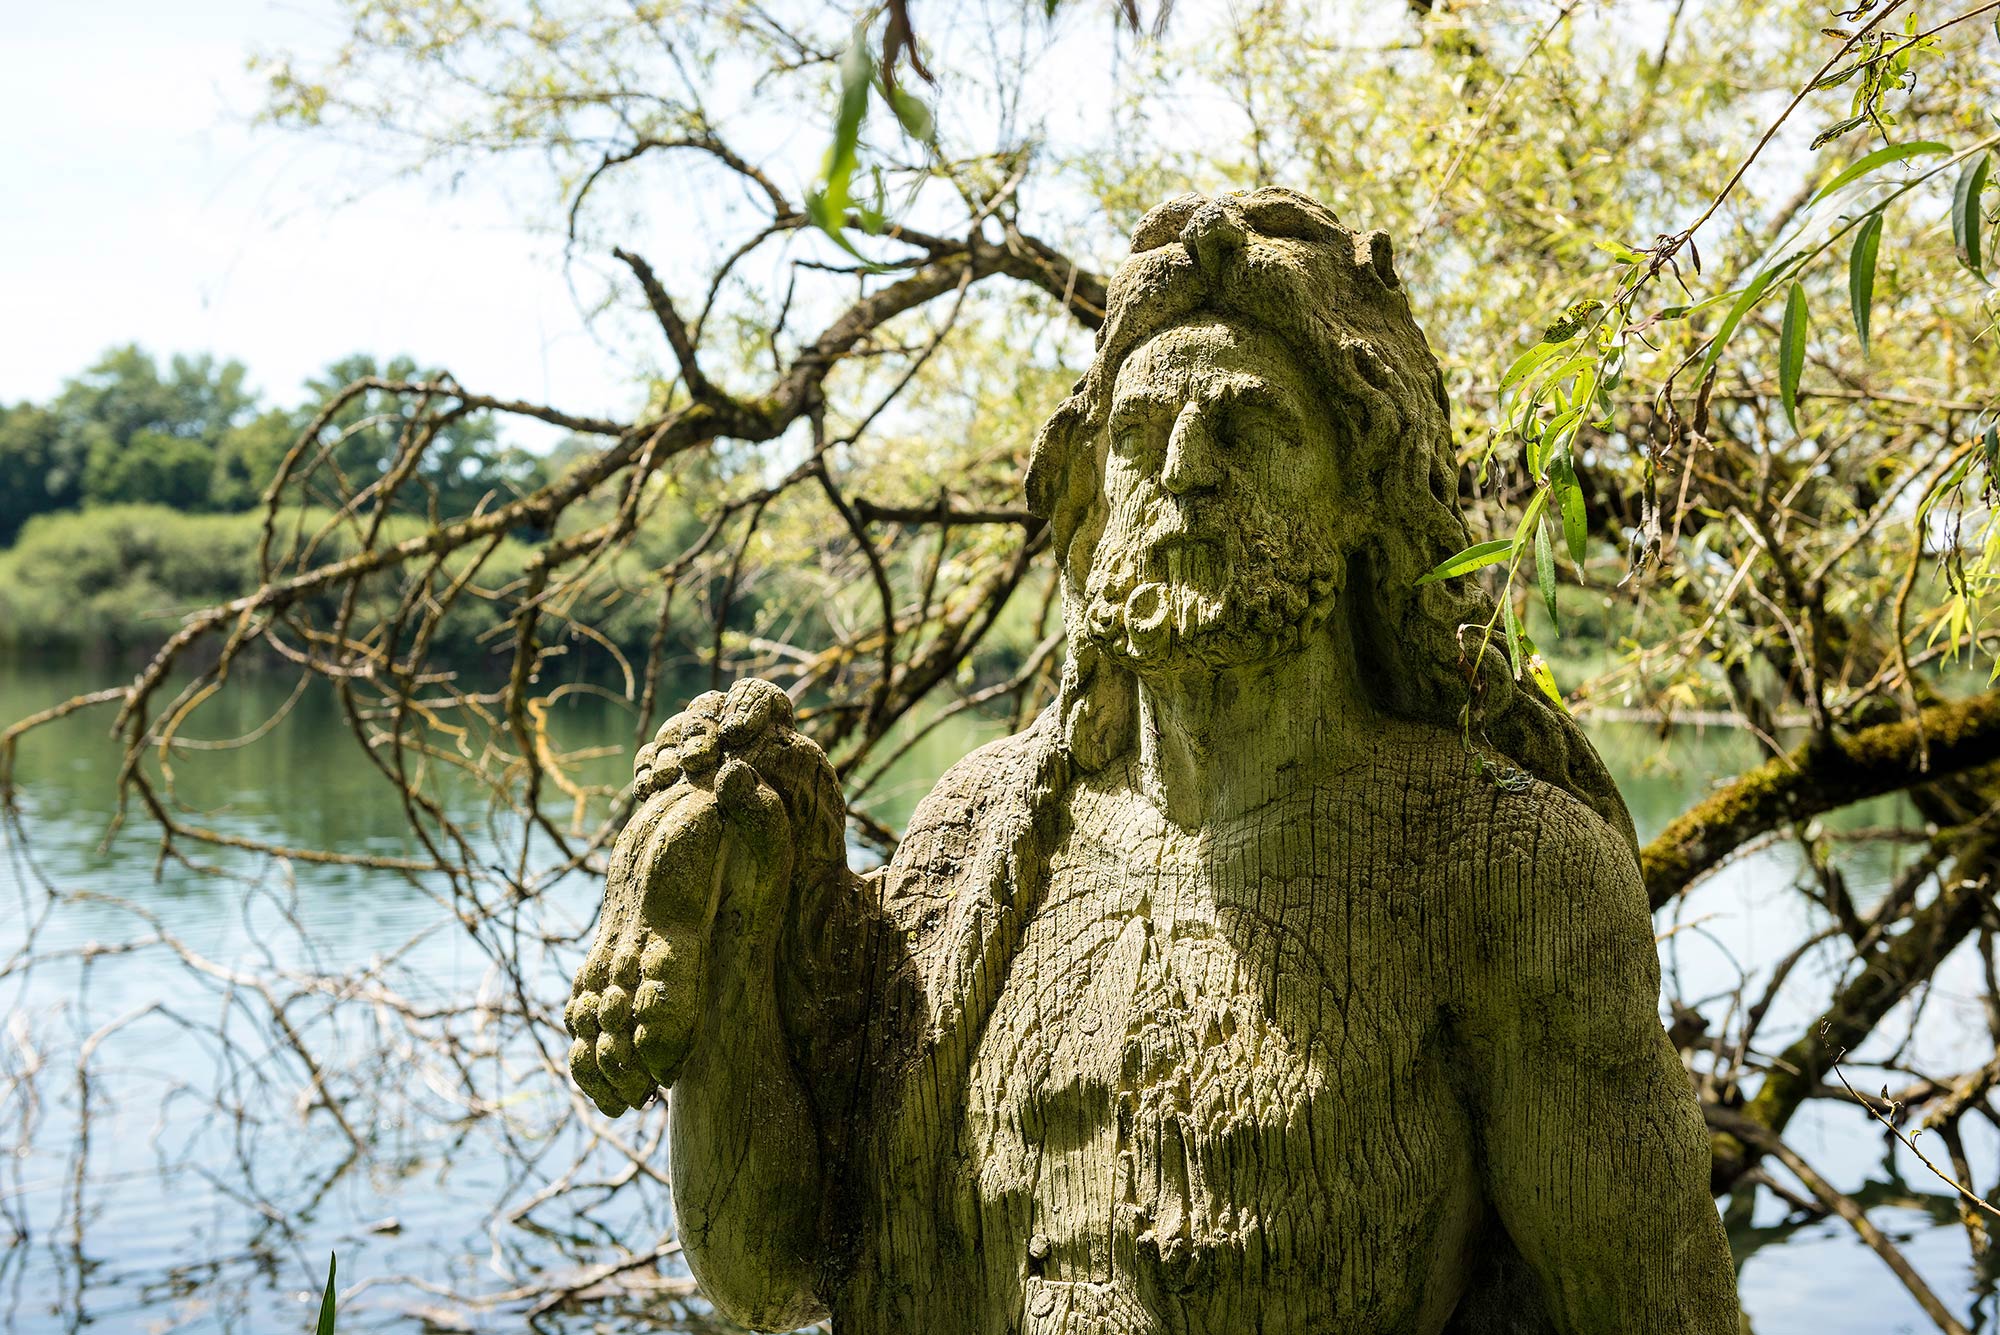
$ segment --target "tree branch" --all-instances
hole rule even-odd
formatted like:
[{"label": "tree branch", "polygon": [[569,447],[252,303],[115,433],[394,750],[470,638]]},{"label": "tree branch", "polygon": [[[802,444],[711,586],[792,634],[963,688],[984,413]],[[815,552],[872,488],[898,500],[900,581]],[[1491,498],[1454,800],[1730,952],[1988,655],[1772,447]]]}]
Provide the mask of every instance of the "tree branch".
[{"label": "tree branch", "polygon": [[699,400],[708,398],[714,391],[698,364],[695,348],[686,325],[673,305],[671,299],[648,263],[636,254],[614,247],[612,255],[629,267],[638,280],[650,306],[669,343],[691,396]]},{"label": "tree branch", "polygon": [[1831,736],[1745,773],[1684,814],[1645,847],[1640,858],[1650,904],[1657,909],[1750,840],[1791,822],[2000,760],[2000,690],[1967,699],[1933,705],[1913,718],[1864,729],[1849,736]]}]

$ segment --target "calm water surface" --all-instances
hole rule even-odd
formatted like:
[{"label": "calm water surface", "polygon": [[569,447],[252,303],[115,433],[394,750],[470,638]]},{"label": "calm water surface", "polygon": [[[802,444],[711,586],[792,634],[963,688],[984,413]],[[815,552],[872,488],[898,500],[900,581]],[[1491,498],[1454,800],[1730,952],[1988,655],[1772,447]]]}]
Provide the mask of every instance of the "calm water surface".
[{"label": "calm water surface", "polygon": [[[229,881],[156,860],[157,845],[140,814],[107,843],[116,757],[102,712],[67,721],[23,747],[21,827],[0,832],[0,1082],[0,1281],[0,1331],[272,1332],[309,1329],[330,1250],[340,1254],[344,1330],[630,1330],[601,1305],[530,1318],[504,1291],[541,1268],[608,1258],[607,1236],[641,1248],[669,1227],[664,1189],[578,1191],[587,1208],[550,1224],[543,1212],[512,1218],[543,1179],[518,1169],[585,1153],[562,1091],[524,1051],[492,1054],[494,1101],[519,1117],[478,1117],[396,1060],[395,1019],[362,1005],[292,1008],[315,1052],[381,1054],[371,1075],[389,1095],[349,1117],[370,1152],[352,1157],[344,1134],[300,1095],[310,1081],[283,1045],[220,1044],[241,990],[286,968],[337,973],[401,951],[395,966],[410,1002],[479,998],[506,1006],[490,949],[461,930],[433,890],[379,872],[303,865]],[[400,809],[327,700],[309,696],[259,745],[183,759],[182,803],[199,823],[280,843],[396,855],[412,852]],[[1745,1304],[1761,1334],[1873,1335],[1933,1328],[1887,1270],[1837,1220],[1787,1228],[1782,1207],[1767,1198],[1736,1236]],[[1976,1330],[1991,1326],[1951,1205],[1907,1152],[1892,1152],[1856,1110],[1817,1105],[1795,1123],[1789,1139],[1839,1187],[1856,1193],[1931,1283]],[[1690,1001],[1727,993],[1818,925],[1792,887],[1796,861],[1776,848],[1742,859],[1687,898],[1661,951],[1672,984]],[[1647,838],[1709,786],[1755,757],[1742,734],[1681,732],[1667,742],[1635,724],[1592,727]],[[1976,961],[1961,955],[1940,974],[1903,1063],[1944,1074],[1983,1059]],[[940,770],[1002,726],[959,718],[912,751],[873,797],[876,813],[898,825]],[[117,675],[0,661],[0,725]],[[1797,972],[1759,1044],[1787,1041],[1823,1003],[1833,980],[1824,962]],[[200,735],[218,737],[263,721],[285,697],[283,683],[237,680]],[[630,720],[579,698],[563,736],[615,748],[606,776],[628,763]],[[1895,850],[1851,857],[1848,878],[1864,910],[1895,874]],[[553,921],[583,929],[597,889],[578,876],[550,891]],[[572,955],[558,942],[523,968],[558,995]],[[507,830],[468,790],[454,816],[503,843]],[[1983,1175],[1996,1157],[1992,1138],[1970,1121],[1965,1130]],[[1887,801],[1844,817],[1857,825],[1909,819]],[[434,1290],[503,1296],[471,1313]],[[698,1306],[681,1309],[688,1330],[704,1326]],[[88,1078],[75,1065],[82,1046],[93,1047]],[[509,1125],[538,1140],[503,1142]],[[31,933],[38,964],[20,958]]]}]

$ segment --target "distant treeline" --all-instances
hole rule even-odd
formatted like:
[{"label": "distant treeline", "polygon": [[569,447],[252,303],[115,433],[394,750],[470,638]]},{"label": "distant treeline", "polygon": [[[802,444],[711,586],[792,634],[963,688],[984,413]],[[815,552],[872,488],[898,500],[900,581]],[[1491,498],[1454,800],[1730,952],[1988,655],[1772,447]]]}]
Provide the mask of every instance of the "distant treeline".
[{"label": "distant treeline", "polygon": [[[157,504],[184,513],[228,514],[256,508],[285,453],[332,391],[360,378],[422,379],[428,375],[409,357],[382,363],[360,354],[337,362],[308,382],[296,404],[271,406],[247,389],[242,363],[177,354],[163,367],[145,350],[130,344],[107,353],[45,403],[0,406],[0,548],[13,544],[27,521],[37,515],[115,504]],[[510,495],[539,485],[551,463],[535,454],[499,444],[490,416],[473,413],[449,425],[427,452],[423,469],[427,502],[446,514],[467,512],[487,493]],[[383,397],[365,393],[348,402],[327,429],[340,437],[333,459],[348,477],[374,477],[393,454],[403,419]]]},{"label": "distant treeline", "polygon": [[[285,455],[335,389],[365,377],[405,380],[434,378],[410,358],[346,357],[307,383],[296,404],[272,407],[247,389],[244,366],[205,355],[175,355],[164,364],[136,345],[111,350],[46,402],[0,406],[0,648],[140,652],[163,642],[191,609],[238,596],[254,587],[265,494]],[[540,455],[499,442],[490,414],[470,414],[445,426],[426,452],[419,485],[408,489],[390,528],[416,531],[431,518],[459,516],[534,488],[568,464],[572,447]],[[665,561],[693,520],[667,512],[653,530],[602,572],[600,604],[590,610],[592,629],[623,649],[642,650],[655,615],[624,590],[646,585],[644,561]],[[320,433],[339,476],[358,486],[380,475],[395,452],[404,409],[390,397],[367,392],[351,399]],[[324,533],[313,549],[322,559],[345,555],[350,539],[314,486],[285,494],[281,530]],[[459,662],[486,656],[494,609],[475,597],[440,627],[436,651]],[[505,588],[529,557],[529,543],[508,537],[491,555],[477,582],[485,589]]]},{"label": "distant treeline", "polygon": [[[261,513],[187,514],[149,503],[95,506],[35,520],[12,549],[0,552],[0,648],[118,653],[150,650],[172,634],[186,611],[239,596],[256,585],[256,555],[264,521]],[[649,533],[596,571],[584,598],[571,611],[593,634],[574,648],[594,676],[616,665],[599,661],[606,641],[630,657],[643,653],[657,615],[657,568],[670,558],[671,533]],[[505,609],[477,594],[516,587],[534,550],[529,543],[506,537],[488,554],[472,589],[444,619],[431,642],[438,660],[470,666],[506,650],[509,642],[494,635]],[[280,514],[279,533],[316,533],[315,558],[329,562],[354,554],[353,529],[325,510],[286,510]],[[390,520],[386,534],[392,541],[420,533],[423,522],[413,516]],[[333,618],[340,596],[328,593],[323,604],[300,609],[321,625]],[[730,620],[755,621],[763,607],[751,596]],[[397,585],[386,581],[373,595],[392,604]],[[565,640],[561,618],[553,618],[548,640]],[[687,603],[698,608],[702,592],[694,590]]]},{"label": "distant treeline", "polygon": [[[363,378],[434,379],[411,359],[344,358],[310,381],[294,405],[273,408],[245,389],[245,367],[206,356],[176,355],[163,364],[135,345],[112,350],[46,402],[0,406],[0,651],[128,656],[150,652],[172,635],[189,612],[254,590],[267,491],[283,459],[335,390]],[[565,670],[609,679],[644,661],[660,616],[661,573],[702,536],[723,497],[744,489],[726,450],[691,457],[658,487],[629,543],[596,561],[571,596],[545,607],[541,644],[564,659]],[[828,539],[816,519],[780,503],[767,509],[757,544],[732,562],[733,545],[722,542],[677,578],[667,650],[678,664],[704,664],[714,655],[716,606],[724,600],[732,655],[771,638],[823,648],[841,639],[841,600],[873,597],[870,588],[830,588],[815,558]],[[382,536],[390,542],[535,489],[567,469],[591,444],[565,441],[542,455],[501,442],[489,414],[469,414],[446,425],[425,453],[417,486],[403,488]],[[351,491],[383,475],[405,424],[406,401],[368,391],[351,399],[317,434],[314,454],[330,448],[334,467],[287,486],[279,501],[273,555],[280,561],[299,543],[315,565],[354,554],[356,520],[337,517],[332,475]],[[429,640],[431,658],[456,667],[507,669],[508,620],[528,563],[549,533],[525,529],[500,537]],[[994,670],[1011,671],[1039,637],[1027,610],[1011,611],[987,642],[1001,647]],[[587,527],[610,518],[605,498],[572,505],[563,526]],[[363,594],[393,607],[402,590],[393,571]],[[323,626],[337,619],[337,606],[300,607],[304,621]]]}]

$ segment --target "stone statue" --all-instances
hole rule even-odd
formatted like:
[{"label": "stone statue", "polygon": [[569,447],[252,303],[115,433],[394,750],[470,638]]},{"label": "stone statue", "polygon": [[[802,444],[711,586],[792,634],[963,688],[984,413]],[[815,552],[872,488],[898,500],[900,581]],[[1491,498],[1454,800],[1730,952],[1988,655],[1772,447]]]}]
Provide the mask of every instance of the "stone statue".
[{"label": "stone statue", "polygon": [[1707,1188],[1708,1145],[1690,1084],[1658,1022],[1658,965],[1629,816],[1600,761],[1570,719],[1467,645],[1492,605],[1468,580],[1416,581],[1465,544],[1442,375],[1410,313],[1384,233],[1353,234],[1303,196],[1267,189],[1163,204],[1138,225],[1088,372],[1036,440],[1027,488],[1059,557],[1070,655],[1055,702],[1028,731],[977,750],[938,782],[888,866],[858,875],[844,861],[842,797],[823,753],[793,729],[786,695],[756,679],[693,701],[636,759],[637,811],[616,845],[600,930],[568,1006],[574,1079],[610,1115],[669,1090],[671,1178],[686,1261],[719,1311],[758,1330],[787,1330],[831,1314],[837,1335],[1387,1335],[1391,1332],[1737,1333],[1732,1264]]}]

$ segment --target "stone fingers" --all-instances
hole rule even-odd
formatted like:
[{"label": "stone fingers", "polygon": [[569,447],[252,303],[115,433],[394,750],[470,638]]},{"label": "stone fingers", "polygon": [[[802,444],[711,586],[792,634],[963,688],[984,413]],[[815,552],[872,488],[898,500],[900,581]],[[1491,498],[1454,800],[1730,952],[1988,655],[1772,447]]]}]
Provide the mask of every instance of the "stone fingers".
[{"label": "stone fingers", "polygon": [[[713,809],[713,795],[684,783],[646,799],[620,836],[612,854],[598,936],[579,972],[563,1019],[574,1041],[569,1052],[570,1071],[577,1084],[609,1116],[644,1103],[658,1086],[671,1082],[677,1064],[659,1062],[641,1054],[634,1005],[648,948],[666,949],[646,915],[646,896],[661,857],[674,855],[672,833],[688,825],[690,808]],[[698,918],[690,935],[696,939],[705,927]]]},{"label": "stone fingers", "polygon": [[721,692],[709,691],[690,702],[687,708],[663,722],[651,742],[639,748],[634,764],[634,801],[642,804],[655,793],[664,792],[685,777],[698,780],[713,769],[719,750],[717,734],[726,699]]},{"label": "stone fingers", "polygon": [[724,916],[739,935],[738,946],[755,949],[767,946],[790,904],[794,854],[792,825],[778,793],[747,764],[730,759],[718,774],[716,802],[728,826],[727,870],[723,885]]},{"label": "stone fingers", "polygon": [[648,835],[640,885],[639,919],[644,929],[630,952],[618,955],[611,968],[618,996],[607,995],[597,1014],[600,1025],[616,1017],[620,1032],[631,1034],[632,1052],[628,1059],[622,1048],[613,1054],[617,1060],[630,1060],[660,1085],[670,1084],[684,1063],[699,1022],[707,983],[707,956],[724,830],[714,794],[703,789],[691,789]]},{"label": "stone fingers", "polygon": [[637,1106],[644,1104],[658,1088],[657,1083],[638,1056],[629,1032],[600,1032],[595,1044],[595,1062],[605,1078],[628,1105]]},{"label": "stone fingers", "polygon": [[617,1117],[627,1110],[629,1105],[603,1075],[597,1063],[593,1043],[579,1038],[573,1042],[569,1054],[570,1071],[575,1082],[607,1117]]},{"label": "stone fingers", "polygon": [[[707,692],[663,724],[634,760],[635,812],[613,847],[599,936],[578,975],[564,1021],[574,1041],[569,1056],[573,1078],[610,1115],[647,1102],[656,1089],[672,1085],[688,1058],[714,981],[709,962],[714,949],[726,951],[721,967],[754,967],[744,948],[765,946],[788,901],[793,835],[781,794],[795,778],[805,785],[809,809],[825,806],[818,788],[828,786],[837,804],[838,788],[819,750],[792,730],[792,704],[781,688],[746,678],[725,693]],[[731,903],[720,944],[711,944],[719,900]],[[760,770],[767,760],[777,769],[775,790]]]},{"label": "stone fingers", "polygon": [[639,1056],[656,1079],[666,1084],[684,1061],[692,1041],[693,1027],[686,1014],[676,1014],[676,989],[670,986],[678,962],[666,942],[656,940],[648,946],[641,963],[641,975],[632,1004],[634,1044]]}]

